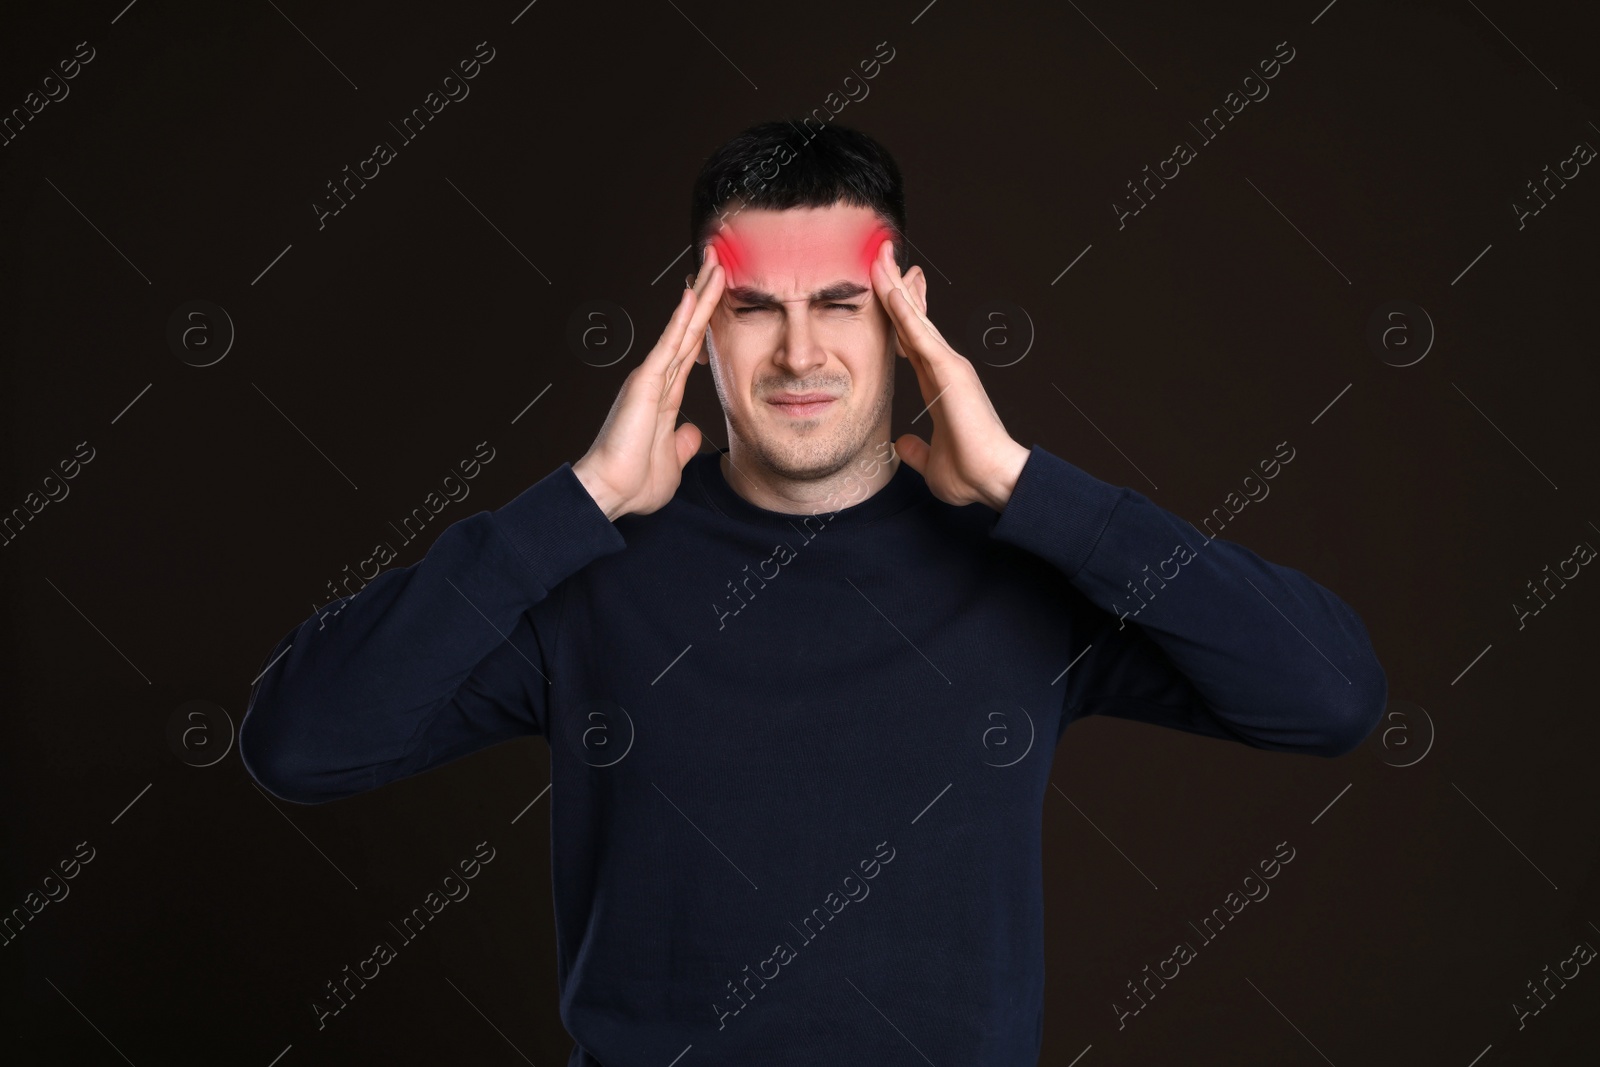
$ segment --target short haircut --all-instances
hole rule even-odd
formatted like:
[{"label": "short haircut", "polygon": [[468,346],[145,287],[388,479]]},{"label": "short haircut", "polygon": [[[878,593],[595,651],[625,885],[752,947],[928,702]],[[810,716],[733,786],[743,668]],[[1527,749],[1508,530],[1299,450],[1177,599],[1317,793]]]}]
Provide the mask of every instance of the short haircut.
[{"label": "short haircut", "polygon": [[808,128],[790,121],[768,121],[749,127],[718,148],[705,161],[695,181],[691,198],[690,228],[696,266],[703,262],[703,249],[721,222],[725,207],[762,209],[823,208],[840,202],[870,209],[892,233],[896,260],[902,273],[909,268],[905,228],[904,195],[900,170],[890,153],[869,135],[833,124],[803,133]]}]

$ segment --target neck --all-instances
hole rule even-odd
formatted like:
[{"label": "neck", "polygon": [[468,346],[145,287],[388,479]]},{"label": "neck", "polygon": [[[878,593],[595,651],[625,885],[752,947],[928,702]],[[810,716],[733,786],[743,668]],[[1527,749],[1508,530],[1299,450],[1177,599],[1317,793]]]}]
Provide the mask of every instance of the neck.
[{"label": "neck", "polygon": [[807,514],[833,512],[863,502],[881,490],[895,475],[902,459],[895,451],[886,462],[878,441],[888,441],[886,432],[832,475],[817,479],[791,479],[775,473],[758,463],[749,448],[742,448],[736,439],[730,439],[730,449],[719,460],[723,477],[731,488],[747,501],[766,510],[789,514]]}]

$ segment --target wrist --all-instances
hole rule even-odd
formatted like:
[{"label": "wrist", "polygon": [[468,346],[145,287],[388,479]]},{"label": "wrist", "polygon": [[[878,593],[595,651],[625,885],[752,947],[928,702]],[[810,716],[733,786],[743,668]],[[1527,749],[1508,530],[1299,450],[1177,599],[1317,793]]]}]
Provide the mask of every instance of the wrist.
[{"label": "wrist", "polygon": [[623,507],[622,503],[603,481],[595,476],[590,468],[584,464],[584,458],[571,465],[574,474],[609,521],[613,521],[622,514]]},{"label": "wrist", "polygon": [[1031,455],[1032,450],[1013,441],[1007,459],[1002,465],[988,491],[989,507],[998,512],[1003,511],[1010,499],[1023,469]]}]

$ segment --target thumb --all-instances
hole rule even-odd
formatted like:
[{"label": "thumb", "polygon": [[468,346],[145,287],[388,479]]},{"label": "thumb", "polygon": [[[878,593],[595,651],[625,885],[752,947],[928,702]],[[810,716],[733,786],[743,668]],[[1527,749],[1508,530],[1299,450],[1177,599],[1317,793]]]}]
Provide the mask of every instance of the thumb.
[{"label": "thumb", "polygon": [[686,422],[674,431],[674,440],[680,473],[689,459],[699,452],[702,441],[701,431],[694,424]]},{"label": "thumb", "polygon": [[920,474],[926,474],[925,465],[930,450],[929,445],[916,435],[906,434],[895,440],[894,444],[896,451],[906,463]]}]

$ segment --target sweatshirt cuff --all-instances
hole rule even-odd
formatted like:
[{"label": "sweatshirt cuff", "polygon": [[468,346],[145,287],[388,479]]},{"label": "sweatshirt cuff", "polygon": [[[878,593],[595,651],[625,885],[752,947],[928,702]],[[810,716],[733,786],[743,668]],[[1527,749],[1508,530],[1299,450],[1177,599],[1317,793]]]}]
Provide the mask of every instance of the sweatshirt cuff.
[{"label": "sweatshirt cuff", "polygon": [[989,535],[1026,550],[1056,565],[1069,579],[1076,577],[1090,558],[1109,524],[1113,512],[1129,491],[1097,478],[1036,444],[1024,465],[1010,497]]},{"label": "sweatshirt cuff", "polygon": [[491,514],[494,523],[546,592],[599,556],[625,549],[626,541],[574,473],[570,462],[566,462]]}]

